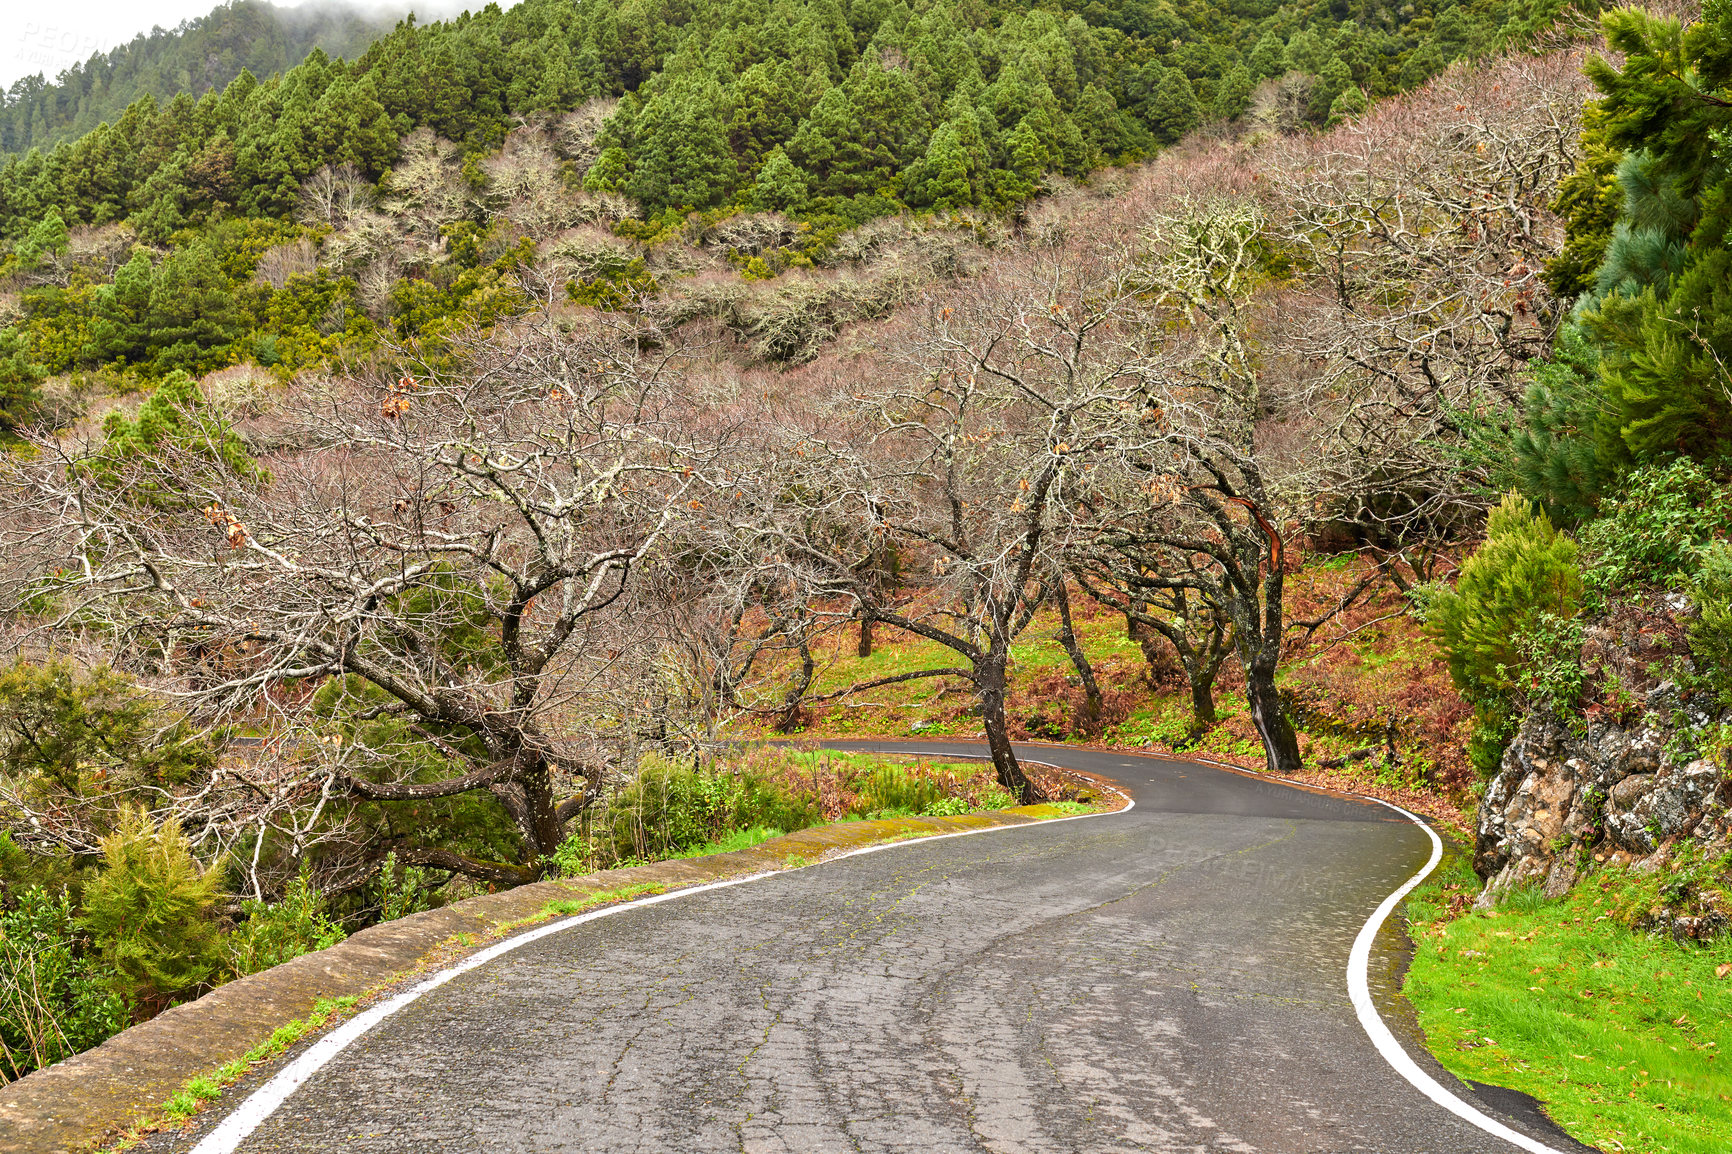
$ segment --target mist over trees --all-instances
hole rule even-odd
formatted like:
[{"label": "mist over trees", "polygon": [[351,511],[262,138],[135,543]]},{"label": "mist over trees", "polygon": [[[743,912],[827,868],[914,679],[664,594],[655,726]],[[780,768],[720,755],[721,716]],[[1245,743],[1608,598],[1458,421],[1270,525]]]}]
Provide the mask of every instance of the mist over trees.
[{"label": "mist over trees", "polygon": [[332,56],[353,57],[407,13],[409,6],[352,6],[339,1],[277,8],[262,0],[234,0],[170,29],[157,28],[50,76],[39,74],[21,78],[0,94],[0,153],[22,153],[34,148],[47,149],[115,120],[140,97],[166,103],[183,91],[196,98],[211,90],[224,88],[243,71],[264,77],[293,68],[315,47]]}]

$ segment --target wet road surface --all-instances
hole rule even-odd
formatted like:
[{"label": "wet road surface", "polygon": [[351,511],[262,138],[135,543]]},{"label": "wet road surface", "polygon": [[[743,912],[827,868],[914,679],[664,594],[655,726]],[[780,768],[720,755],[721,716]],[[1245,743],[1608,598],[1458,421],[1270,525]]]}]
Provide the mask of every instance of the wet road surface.
[{"label": "wet road surface", "polygon": [[[605,917],[529,944],[422,997],[349,1047],[286,1101],[239,1148],[244,1151],[407,1151],[710,1152],[994,1151],[1003,1154],[1078,1151],[1473,1154],[1514,1149],[1427,1101],[1377,1055],[1350,1007],[1344,973],[1351,942],[1373,909],[1428,859],[1428,835],[1390,809],[1201,766],[1119,753],[1036,747],[1027,756],[1105,775],[1123,784],[1137,804],[1130,812],[904,845]],[[1399,1035],[1406,1008],[1393,994],[1401,942],[1390,933],[1372,967],[1372,987]],[[1497,1112],[1462,1087],[1467,1100],[1562,1150],[1579,1149],[1538,1124]],[[835,743],[955,755],[954,743]]]}]

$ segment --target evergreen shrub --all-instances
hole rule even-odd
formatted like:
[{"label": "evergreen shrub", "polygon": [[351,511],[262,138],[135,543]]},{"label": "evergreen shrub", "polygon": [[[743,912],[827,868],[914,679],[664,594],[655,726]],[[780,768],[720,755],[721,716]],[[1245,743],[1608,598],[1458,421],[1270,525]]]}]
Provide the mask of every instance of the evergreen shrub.
[{"label": "evergreen shrub", "polygon": [[1516,725],[1515,705],[1524,688],[1532,688],[1536,665],[1565,668],[1575,656],[1559,652],[1546,661],[1548,635],[1565,635],[1559,624],[1574,620],[1583,589],[1575,541],[1562,533],[1527,499],[1511,492],[1490,515],[1485,543],[1463,565],[1454,589],[1433,589],[1425,604],[1426,628],[1445,651],[1453,682],[1474,708],[1474,726],[1467,753],[1483,777],[1494,774]]},{"label": "evergreen shrub", "polygon": [[1425,610],[1427,630],[1445,651],[1454,683],[1472,702],[1506,696],[1514,688],[1517,672],[1526,666],[1519,639],[1532,632],[1544,613],[1560,619],[1574,618],[1583,588],[1575,541],[1557,530],[1527,499],[1511,492],[1490,515],[1485,542],[1462,566],[1455,588],[1433,591]]},{"label": "evergreen shrub", "polygon": [[85,886],[79,926],[88,933],[115,987],[133,1002],[142,1018],[153,1016],[180,1000],[196,995],[220,979],[224,965],[214,911],[219,880],[216,871],[203,871],[191,855],[189,841],[175,818],[157,827],[142,809],[126,809],[116,830],[103,841],[104,869]]}]

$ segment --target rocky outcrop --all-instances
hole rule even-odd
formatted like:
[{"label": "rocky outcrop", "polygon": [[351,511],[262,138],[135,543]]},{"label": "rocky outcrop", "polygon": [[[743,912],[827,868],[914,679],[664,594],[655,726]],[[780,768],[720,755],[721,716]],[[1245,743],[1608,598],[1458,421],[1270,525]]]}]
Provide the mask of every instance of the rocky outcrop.
[{"label": "rocky outcrop", "polygon": [[1530,713],[1509,747],[1478,808],[1474,868],[1488,883],[1480,900],[1489,903],[1513,886],[1539,883],[1554,897],[1569,889],[1579,871],[1593,863],[1658,861],[1680,839],[1693,839],[1713,853],[1732,848],[1732,780],[1725,765],[1698,750],[1719,725],[1732,725],[1732,712],[1696,699],[1684,700],[1672,682],[1662,682],[1647,693],[1637,720],[1629,722],[1600,716],[1571,724],[1546,714]]}]

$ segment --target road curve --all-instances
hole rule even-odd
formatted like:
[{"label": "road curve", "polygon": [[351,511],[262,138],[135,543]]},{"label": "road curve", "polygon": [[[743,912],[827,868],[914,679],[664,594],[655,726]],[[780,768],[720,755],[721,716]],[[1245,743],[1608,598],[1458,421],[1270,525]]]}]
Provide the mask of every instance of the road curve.
[{"label": "road curve", "polygon": [[[628,910],[543,937],[458,977],[395,1013],[323,1066],[240,1143],[240,1151],[415,1151],[702,1152],[989,1151],[1011,1154],[1080,1151],[1462,1154],[1515,1150],[1427,1100],[1378,1055],[1355,1015],[1344,978],[1350,946],[1370,913],[1428,859],[1428,834],[1389,808],[1190,763],[1119,753],[1034,746],[1026,756],[1116,779],[1137,803],[1126,813],[919,842]],[[1440,1081],[1513,1128],[1565,1151],[1581,1150],[1515,1101],[1459,1086],[1408,1040],[1407,1049]],[[1371,988],[1398,1035],[1412,1028],[1394,989],[1400,942],[1389,932],[1372,958]],[[976,747],[936,742],[840,742],[835,745],[955,756]],[[157,1146],[189,1149],[208,1127]]]}]

